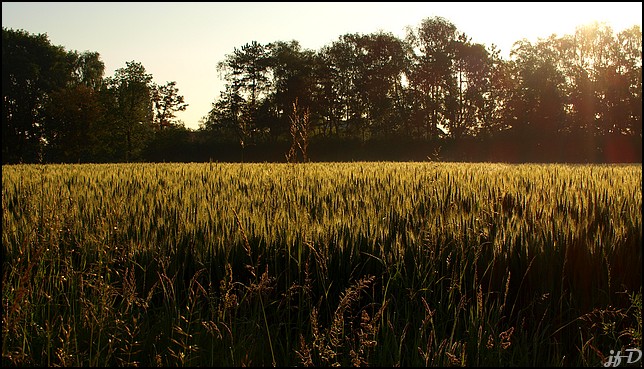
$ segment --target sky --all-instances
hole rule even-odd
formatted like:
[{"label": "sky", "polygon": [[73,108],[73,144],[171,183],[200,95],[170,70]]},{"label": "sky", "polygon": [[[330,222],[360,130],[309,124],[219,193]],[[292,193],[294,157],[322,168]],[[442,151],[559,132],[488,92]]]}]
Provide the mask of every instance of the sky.
[{"label": "sky", "polygon": [[605,22],[617,32],[635,25],[642,27],[642,2],[515,2],[303,2],[147,2],[143,3],[121,2],[106,3],[78,2],[2,2],[2,27],[37,34],[47,33],[51,44],[63,46],[67,50],[98,52],[105,65],[105,76],[113,76],[116,69],[124,68],[129,61],[140,62],[158,85],[173,81],[189,107],[176,115],[188,128],[197,129],[201,118],[206,115],[224,87],[224,83],[215,66],[235,49],[253,41],[263,43],[297,40],[303,48],[317,51],[348,33],[368,34],[383,31],[404,39],[407,27],[417,27],[423,19],[439,16],[448,20],[475,42],[490,46],[494,43],[506,59],[513,43],[524,38],[532,42],[554,35],[574,34],[576,27],[596,21]]}]

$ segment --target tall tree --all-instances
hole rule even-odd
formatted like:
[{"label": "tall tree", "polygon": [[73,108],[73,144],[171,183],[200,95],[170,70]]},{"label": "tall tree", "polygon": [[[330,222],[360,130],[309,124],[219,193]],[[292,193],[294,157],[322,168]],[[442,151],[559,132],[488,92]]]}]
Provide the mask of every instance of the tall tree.
[{"label": "tall tree", "polygon": [[176,112],[185,111],[188,105],[184,100],[184,96],[180,95],[176,86],[176,81],[171,81],[163,85],[152,84],[151,89],[151,97],[154,108],[154,116],[153,120],[154,126],[157,131],[170,126],[175,125]]},{"label": "tall tree", "polygon": [[237,140],[243,140],[246,135],[238,130],[244,129],[244,125],[240,124],[241,120],[241,108],[244,104],[243,98],[235,91],[227,85],[225,89],[220,93],[220,97],[213,103],[211,109],[205,117],[201,127],[202,131],[207,131],[224,140],[231,138]]},{"label": "tall tree", "polygon": [[510,120],[508,118],[506,108],[512,94],[514,86],[509,62],[500,56],[500,50],[493,43],[488,49],[489,74],[488,87],[490,89],[483,93],[484,99],[483,108],[481,112],[481,126],[478,133],[488,138],[492,137],[511,128]]},{"label": "tall tree", "polygon": [[147,73],[143,65],[138,62],[126,62],[126,67],[117,69],[114,76],[106,79],[107,89],[107,96],[110,106],[109,112],[110,114],[107,128],[112,130],[112,143],[116,149],[115,156],[117,160],[133,161],[141,159],[141,153],[147,142],[151,137],[153,130],[153,108],[151,95],[152,87],[152,76]]},{"label": "tall tree", "polygon": [[608,134],[635,135],[638,131],[637,121],[641,122],[641,33],[638,26],[615,35],[610,27],[602,23],[594,22],[578,27],[573,35],[565,35],[559,38],[553,37],[546,40],[541,40],[535,46],[536,53],[541,60],[550,59],[550,63],[563,78],[563,82],[559,84],[558,93],[561,98],[565,115],[565,125],[559,127],[557,131],[592,136],[602,136]]},{"label": "tall tree", "polygon": [[641,97],[642,83],[642,65],[641,61],[642,51],[642,34],[639,27],[632,27],[617,34],[613,34],[610,57],[611,59],[603,77],[606,108],[606,132],[622,135],[641,135],[641,117],[642,101]]},{"label": "tall tree", "polygon": [[565,78],[562,71],[558,66],[558,60],[555,48],[556,40],[554,35],[547,39],[533,44],[526,40],[516,42],[511,52],[511,56],[514,68],[512,73],[517,82],[513,96],[509,103],[514,115],[515,123],[513,127],[525,140],[532,139],[543,141],[556,135],[561,129],[565,120],[563,87],[565,82]]},{"label": "tall tree", "polygon": [[345,34],[331,44],[322,48],[320,54],[324,68],[318,69],[322,78],[323,93],[320,97],[320,103],[326,102],[326,106],[319,106],[328,113],[327,118],[337,133],[342,133],[356,136],[360,134],[364,126],[365,111],[364,96],[357,93],[358,89],[356,85],[359,79],[359,72],[363,68],[358,64],[362,61],[358,59],[359,47],[357,40],[360,36],[356,34]]},{"label": "tall tree", "polygon": [[344,126],[341,122],[346,121],[345,111],[347,106],[344,102],[346,99],[346,87],[345,86],[347,79],[341,76],[343,69],[336,66],[335,58],[332,54],[330,46],[324,46],[317,54],[318,61],[315,65],[315,73],[318,87],[315,95],[316,107],[315,111],[319,114],[320,123],[324,135],[329,136],[336,136],[340,134]]},{"label": "tall tree", "polygon": [[642,32],[640,26],[634,26],[621,32],[617,36],[617,40],[620,47],[621,54],[620,71],[626,78],[629,93],[627,100],[629,115],[625,122],[624,131],[636,136],[642,137],[642,39]]},{"label": "tall tree", "polygon": [[95,156],[96,148],[102,144],[98,139],[100,122],[104,117],[105,110],[100,100],[99,96],[103,81],[104,65],[97,52],[85,52],[80,54],[74,51],[69,53],[73,68],[71,78],[67,85],[52,93],[46,108],[46,123],[43,128],[43,135],[47,143],[46,152],[49,161],[75,162],[85,162],[99,159]]},{"label": "tall tree", "polygon": [[559,40],[561,49],[560,62],[563,64],[568,84],[566,90],[568,98],[569,130],[577,132],[586,132],[594,136],[612,134],[637,135],[641,130],[641,72],[642,38],[639,26],[625,30],[616,35],[610,27],[604,23],[595,22],[577,27],[574,35],[566,35]]},{"label": "tall tree", "polygon": [[259,115],[261,103],[268,95],[270,86],[269,65],[269,56],[265,46],[254,41],[243,46],[239,49],[235,48],[232,54],[226,56],[225,60],[217,64],[217,68],[226,82],[226,91],[223,96],[227,97],[220,102],[229,102],[228,107],[217,104],[226,117],[232,119],[243,152],[246,145],[252,142],[255,136],[264,131],[266,127],[260,127]]},{"label": "tall tree", "polygon": [[355,39],[359,51],[357,55],[359,68],[357,72],[358,78],[354,86],[357,90],[353,93],[358,94],[363,102],[366,125],[369,129],[368,136],[388,136],[399,129],[399,119],[404,119],[401,115],[402,93],[402,78],[408,69],[409,60],[404,42],[389,33],[380,32],[361,36]]},{"label": "tall tree", "polygon": [[297,41],[286,42],[278,41],[267,45],[269,56],[269,67],[271,80],[270,84],[271,88],[269,97],[272,123],[270,127],[272,136],[277,136],[289,132],[289,114],[296,99],[300,107],[306,109],[310,109],[312,105],[316,87],[316,83],[314,71],[316,63],[316,55],[314,51],[302,49]]},{"label": "tall tree", "polygon": [[416,103],[420,113],[419,118],[425,137],[438,137],[440,128],[445,125],[451,106],[449,106],[450,93],[456,90],[456,81],[453,69],[453,62],[455,58],[455,46],[459,34],[455,26],[447,20],[441,17],[425,18],[416,29],[408,28],[407,39],[413,49],[414,53],[412,57],[413,63],[412,69],[409,77],[412,88],[418,91],[416,95],[419,99]]},{"label": "tall tree", "polygon": [[72,68],[70,55],[61,47],[52,45],[46,34],[33,35],[21,30],[16,31],[9,29],[3,28],[2,35],[2,79],[3,109],[2,152],[3,162],[33,162],[38,160],[46,144],[43,135],[45,120],[45,108],[53,92],[65,86],[70,81]]},{"label": "tall tree", "polygon": [[75,83],[79,83],[96,90],[100,89],[102,87],[104,79],[105,66],[98,52],[91,52],[87,51],[79,54],[75,51],[71,53],[73,58],[73,80]]},{"label": "tall tree", "polygon": [[53,93],[47,106],[46,127],[44,136],[47,141],[47,160],[55,162],[90,162],[100,159],[95,155],[98,146],[102,145],[98,130],[105,111],[99,97],[99,92],[83,84],[77,84],[59,90]]},{"label": "tall tree", "polygon": [[445,124],[451,136],[457,138],[467,135],[476,135],[486,123],[487,119],[491,118],[490,113],[491,105],[495,104],[491,99],[493,62],[486,48],[481,44],[474,44],[465,34],[460,34],[455,43],[455,58],[453,64],[456,82],[455,89],[450,90],[449,102],[451,102],[451,106],[448,110],[448,118]]}]

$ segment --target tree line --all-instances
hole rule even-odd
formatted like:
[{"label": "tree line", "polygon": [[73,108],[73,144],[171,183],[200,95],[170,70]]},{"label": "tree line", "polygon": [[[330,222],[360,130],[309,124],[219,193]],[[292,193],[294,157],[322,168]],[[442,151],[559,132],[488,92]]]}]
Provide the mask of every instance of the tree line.
[{"label": "tree line", "polygon": [[105,66],[97,52],[66,51],[63,47],[51,45],[46,34],[33,35],[21,30],[16,31],[3,28],[2,37],[2,78],[3,110],[2,151],[3,163],[66,162],[123,162],[143,160],[162,129],[177,125],[175,113],[186,109],[187,105],[179,94],[175,80],[163,84],[156,84],[141,63],[133,61],[116,70],[113,76],[104,77]]},{"label": "tree line", "polygon": [[293,123],[303,111],[306,117],[306,143],[310,160],[422,160],[427,159],[516,161],[641,162],[642,122],[642,34],[638,25],[617,33],[602,22],[579,26],[573,35],[553,36],[533,42],[517,40],[506,61],[495,45],[487,46],[474,42],[443,17],[425,18],[417,27],[408,27],[404,39],[382,31],[370,34],[346,34],[317,51],[302,48],[297,41],[251,42],[235,49],[215,66],[226,86],[196,130],[186,129],[173,115],[186,106],[174,82],[157,86],[140,63],[132,62],[105,79],[99,53],[66,52],[60,47],[50,45],[45,36],[3,29],[3,162],[62,161],[195,161],[212,160],[235,161],[284,161],[293,151]]}]

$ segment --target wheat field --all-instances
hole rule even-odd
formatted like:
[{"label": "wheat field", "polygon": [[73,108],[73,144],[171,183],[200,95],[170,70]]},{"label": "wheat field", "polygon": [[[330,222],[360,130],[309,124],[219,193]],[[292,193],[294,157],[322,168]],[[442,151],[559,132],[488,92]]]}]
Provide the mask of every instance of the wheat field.
[{"label": "wheat field", "polygon": [[642,216],[642,166],[638,165],[607,165],[358,162],[352,163],[261,164],[198,163],[146,164],[11,165],[2,167],[2,283],[3,365],[89,366],[234,366],[257,365],[304,366],[393,366],[600,365],[612,349],[641,348]]}]

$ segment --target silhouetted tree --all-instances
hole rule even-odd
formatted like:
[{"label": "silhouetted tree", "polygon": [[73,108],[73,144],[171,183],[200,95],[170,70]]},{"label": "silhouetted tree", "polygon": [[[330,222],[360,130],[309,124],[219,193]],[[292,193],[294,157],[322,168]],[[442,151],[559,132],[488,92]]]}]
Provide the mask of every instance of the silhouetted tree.
[{"label": "silhouetted tree", "polygon": [[275,137],[288,132],[290,123],[288,116],[293,104],[297,99],[301,107],[310,109],[315,94],[316,82],[314,70],[316,65],[316,53],[311,50],[303,50],[297,41],[285,42],[278,41],[268,44],[270,79],[271,92],[267,99],[270,105],[269,111],[270,129],[271,135]]},{"label": "silhouetted tree", "polygon": [[98,52],[91,52],[87,51],[80,54],[74,50],[71,54],[73,58],[73,82],[76,84],[82,84],[96,91],[102,87],[104,80],[104,76],[105,66]]},{"label": "silhouetted tree", "polygon": [[77,84],[52,93],[47,109],[45,137],[47,142],[46,152],[48,161],[61,162],[90,162],[96,160],[97,148],[102,144],[99,132],[100,123],[104,116],[105,110],[100,101],[99,92],[83,84]]},{"label": "silhouetted tree", "polygon": [[445,123],[451,137],[460,138],[467,135],[473,136],[477,134],[490,118],[489,107],[495,103],[491,100],[493,63],[487,50],[480,44],[473,44],[467,36],[461,33],[455,43],[455,52],[453,65],[455,75],[456,89],[451,91],[449,101],[453,104],[448,110],[448,118]]},{"label": "silhouetted tree", "polygon": [[[265,127],[260,127],[261,123],[259,119],[260,106],[262,106],[262,101],[268,95],[270,86],[269,69],[269,58],[266,46],[254,41],[243,46],[239,49],[235,48],[232,54],[226,56],[225,60],[218,63],[217,68],[226,82],[226,91],[221,95],[225,97],[222,102],[228,102],[228,106],[218,104],[217,111],[210,114],[210,118],[215,118],[223,115],[227,120],[231,120],[239,141],[242,151],[242,159],[245,146],[253,143],[253,138],[266,131]],[[218,124],[213,122],[209,125]]]},{"label": "silhouetted tree", "polygon": [[353,39],[357,47],[357,79],[355,85],[355,94],[360,96],[363,108],[362,113],[366,120],[364,129],[367,137],[386,137],[398,131],[401,123],[399,120],[404,120],[401,107],[403,96],[402,78],[409,68],[408,54],[404,42],[389,33],[380,32],[357,37]]},{"label": "silhouetted tree", "polygon": [[153,120],[154,126],[156,131],[178,124],[175,120],[176,112],[185,111],[188,105],[188,104],[184,102],[184,97],[178,93],[178,89],[174,80],[163,85],[152,84],[150,91],[152,101],[154,108],[154,116]]},{"label": "silhouetted tree", "polygon": [[488,76],[481,82],[485,87],[478,87],[477,91],[482,94],[483,106],[478,108],[480,126],[478,130],[478,135],[485,138],[490,138],[497,134],[505,131],[509,128],[508,121],[504,113],[511,94],[511,89],[513,85],[508,61],[504,60],[500,55],[500,51],[494,44],[487,48],[487,62]]},{"label": "silhouetted tree", "polygon": [[618,71],[626,77],[624,82],[628,85],[628,96],[626,100],[627,109],[629,113],[624,122],[623,132],[636,136],[642,137],[642,39],[642,32],[640,26],[634,26],[621,32],[617,36],[617,42],[621,47],[618,67]]},{"label": "silhouetted tree", "polygon": [[103,85],[104,65],[97,52],[85,52],[80,54],[74,51],[68,54],[73,68],[71,78],[66,86],[52,93],[46,107],[45,116],[45,124],[43,128],[43,136],[47,142],[45,151],[48,161],[65,162],[86,162],[96,160],[96,148],[101,145],[99,134],[100,121],[104,119],[105,109],[100,100],[99,94]]},{"label": "silhouetted tree", "polygon": [[418,100],[414,102],[417,106],[421,127],[416,127],[427,137],[438,137],[440,127],[445,125],[450,106],[450,101],[456,88],[456,81],[453,66],[453,62],[455,58],[455,47],[459,34],[455,26],[447,20],[441,17],[425,18],[416,29],[408,28],[407,40],[413,48],[412,67],[409,77],[411,87],[417,91],[414,95]]},{"label": "silhouetted tree", "polygon": [[33,162],[39,160],[47,143],[44,138],[45,122],[45,108],[53,92],[66,86],[72,75],[72,58],[61,46],[52,46],[46,34],[33,35],[21,30],[16,31],[3,28],[2,35],[2,87],[3,103],[2,153],[3,163],[14,162]]},{"label": "silhouetted tree", "polygon": [[329,126],[336,134],[355,134],[361,130],[363,105],[360,95],[356,94],[356,82],[359,77],[358,73],[359,69],[357,58],[357,46],[354,40],[358,35],[347,34],[342,36],[331,44],[323,47],[319,53],[324,67],[318,70],[322,79],[322,92],[319,97],[318,103]]},{"label": "silhouetted tree", "polygon": [[513,74],[518,84],[513,87],[513,94],[511,99],[508,103],[514,114],[515,123],[513,127],[525,141],[533,139],[541,141],[554,137],[565,121],[563,87],[565,83],[564,75],[557,65],[558,61],[553,46],[554,39],[550,38],[548,42],[541,42],[534,45],[525,39],[514,44],[511,54],[513,64]]},{"label": "silhouetted tree", "polygon": [[109,116],[105,128],[111,132],[111,142],[115,150],[116,160],[135,161],[141,159],[141,153],[152,135],[153,129],[153,107],[151,95],[152,87],[152,76],[147,73],[143,65],[138,62],[126,62],[126,67],[117,69],[114,76],[106,79],[107,91],[105,103],[109,104]]}]

